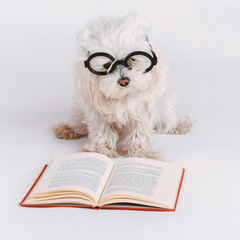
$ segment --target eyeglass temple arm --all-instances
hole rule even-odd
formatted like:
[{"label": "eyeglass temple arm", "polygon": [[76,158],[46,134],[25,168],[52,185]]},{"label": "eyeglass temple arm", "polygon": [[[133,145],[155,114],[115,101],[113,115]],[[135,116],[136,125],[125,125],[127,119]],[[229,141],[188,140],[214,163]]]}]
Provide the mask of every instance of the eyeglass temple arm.
[{"label": "eyeglass temple arm", "polygon": [[151,51],[153,55],[153,60],[154,60],[153,64],[156,65],[158,62],[156,54],[155,54],[151,45],[147,37],[146,38],[146,39],[148,42],[151,49]]}]

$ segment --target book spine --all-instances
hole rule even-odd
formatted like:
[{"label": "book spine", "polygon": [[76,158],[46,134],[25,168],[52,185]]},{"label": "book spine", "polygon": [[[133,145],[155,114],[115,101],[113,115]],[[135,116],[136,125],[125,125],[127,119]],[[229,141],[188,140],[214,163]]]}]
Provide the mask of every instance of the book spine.
[{"label": "book spine", "polygon": [[95,210],[99,210],[103,208],[101,207],[97,207],[91,206],[91,208]]}]

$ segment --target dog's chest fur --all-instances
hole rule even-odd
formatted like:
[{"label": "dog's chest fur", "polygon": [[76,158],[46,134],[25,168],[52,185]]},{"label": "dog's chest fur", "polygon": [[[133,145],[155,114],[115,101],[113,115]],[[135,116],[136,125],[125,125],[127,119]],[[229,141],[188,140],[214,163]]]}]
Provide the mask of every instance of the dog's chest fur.
[{"label": "dog's chest fur", "polygon": [[130,124],[128,123],[139,122],[137,121],[142,122],[144,118],[146,122],[152,121],[152,119],[156,113],[157,109],[157,103],[159,99],[159,98],[154,95],[156,95],[155,91],[144,91],[146,92],[142,92],[137,96],[132,97],[130,96],[124,99],[113,99],[108,101],[107,103],[109,107],[109,109],[111,113],[103,115],[102,116],[105,122],[110,123],[114,123],[118,126],[125,126]]}]

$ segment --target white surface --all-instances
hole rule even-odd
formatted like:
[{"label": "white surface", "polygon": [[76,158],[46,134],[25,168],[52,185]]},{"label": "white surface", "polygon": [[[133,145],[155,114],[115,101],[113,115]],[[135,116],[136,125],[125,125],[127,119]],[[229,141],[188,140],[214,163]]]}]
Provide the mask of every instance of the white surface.
[{"label": "white surface", "polygon": [[[0,20],[1,38],[0,71],[1,87],[0,91],[1,117],[1,162],[0,175],[1,191],[0,238],[9,240],[22,239],[155,239],[239,239],[240,207],[240,176],[239,123],[240,119],[239,106],[240,26],[239,1],[172,1],[152,1],[123,0],[114,2],[109,0],[69,1],[14,1],[0,2]],[[182,136],[174,136],[160,135],[156,136],[156,145],[164,150],[166,162],[170,162],[186,169],[185,176],[176,212],[155,212],[100,210],[65,208],[23,208],[18,205],[27,192],[46,163],[50,163],[53,157],[57,155],[74,153],[87,139],[69,141],[56,139],[48,129],[49,124],[67,120],[74,93],[72,77],[73,69],[72,63],[77,47],[75,39],[78,30],[85,26],[86,22],[98,16],[122,16],[134,9],[151,21],[153,27],[150,36],[158,45],[166,62],[171,68],[172,88],[178,95],[177,108],[180,115],[186,113],[197,119],[197,123],[189,134]]]}]

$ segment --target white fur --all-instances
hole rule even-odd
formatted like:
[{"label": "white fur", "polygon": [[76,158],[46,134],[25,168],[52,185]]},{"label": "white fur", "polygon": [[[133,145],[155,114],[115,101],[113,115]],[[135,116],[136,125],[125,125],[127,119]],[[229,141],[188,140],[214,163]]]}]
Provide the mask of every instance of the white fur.
[{"label": "white fur", "polygon": [[[88,142],[82,147],[81,151],[86,151],[97,152],[108,155],[110,157],[117,157],[116,148],[116,143],[121,140],[125,141],[129,156],[145,157],[154,159],[163,160],[163,155],[162,150],[153,148],[153,133],[185,133],[190,130],[194,120],[187,116],[180,121],[174,110],[174,106],[175,98],[169,89],[169,82],[168,69],[155,48],[153,50],[156,54],[158,58],[158,64],[149,72],[144,74],[136,69],[128,70],[126,68],[118,66],[114,72],[108,75],[102,76],[95,75],[84,67],[83,61],[87,59],[90,54],[97,52],[105,52],[111,54],[117,60],[123,59],[130,53],[134,51],[144,51],[151,54],[151,48],[147,39],[147,33],[149,29],[149,25],[147,21],[134,15],[129,15],[122,19],[98,19],[88,24],[87,28],[79,34],[79,54],[77,58],[74,77],[75,85],[75,100],[70,120],[68,125],[71,129],[71,133],[80,136],[88,134]],[[122,87],[117,83],[121,76],[127,77],[131,80],[127,87]],[[60,124],[52,128],[58,137],[67,138],[72,137],[64,137],[61,133]]]}]

